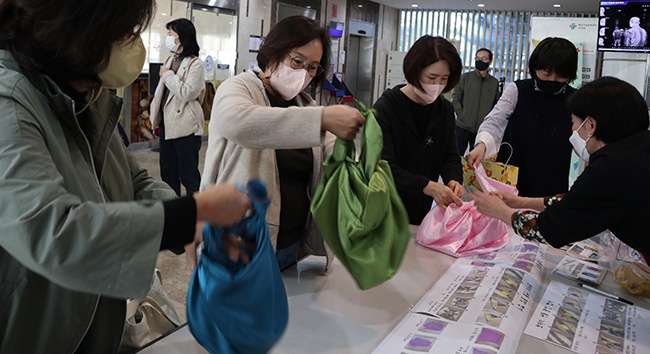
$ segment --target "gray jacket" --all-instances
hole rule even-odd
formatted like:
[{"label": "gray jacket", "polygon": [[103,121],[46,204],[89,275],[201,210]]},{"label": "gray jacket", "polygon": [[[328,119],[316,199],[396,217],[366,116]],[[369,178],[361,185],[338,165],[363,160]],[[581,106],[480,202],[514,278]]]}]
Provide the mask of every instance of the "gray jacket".
[{"label": "gray jacket", "polygon": [[452,95],[452,103],[457,116],[456,125],[461,128],[476,133],[485,116],[490,112],[498,100],[498,80],[492,76],[488,74],[485,78],[481,77],[478,71],[474,71],[465,73],[461,76],[459,84],[454,89]]},{"label": "gray jacket", "polygon": [[116,130],[116,123],[121,110],[121,100],[105,91],[84,115],[87,135],[83,133],[75,115],[75,104],[48,76],[32,73],[28,78],[8,52],[0,50],[0,230],[0,353],[74,353],[84,336],[92,343],[83,351],[97,353],[115,353],[119,346],[125,318],[125,298],[144,297],[149,290],[162,236],[164,212],[161,199],[173,198],[175,193],[161,181],[156,181],[138,166],[133,156],[126,150]]}]

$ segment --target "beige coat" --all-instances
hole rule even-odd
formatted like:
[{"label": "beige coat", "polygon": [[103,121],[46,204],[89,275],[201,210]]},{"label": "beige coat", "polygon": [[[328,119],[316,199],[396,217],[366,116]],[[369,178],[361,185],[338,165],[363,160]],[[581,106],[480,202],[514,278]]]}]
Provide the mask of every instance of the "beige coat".
[{"label": "beige coat", "polygon": [[[164,112],[165,122],[165,140],[180,138],[191,135],[202,135],[204,127],[204,117],[202,109],[202,105],[205,93],[204,63],[196,57],[184,57],[176,74],[171,70],[164,73],[156,89],[151,106],[151,113],[150,117],[153,129],[159,126],[161,118],[160,112]],[[165,102],[161,102],[166,87],[170,91]],[[166,61],[163,67],[170,68],[172,61],[170,56]]]},{"label": "beige coat", "polygon": [[[216,93],[209,125],[209,141],[202,175],[201,190],[213,183],[227,183],[244,184],[252,178],[260,178],[267,187],[271,202],[266,218],[269,228],[272,245],[276,246],[280,215],[280,185],[275,150],[313,147],[313,177],[309,192],[312,197],[321,173],[323,155],[321,126],[322,106],[316,106],[314,100],[308,95],[301,92],[297,98],[297,106],[286,108],[271,107],[261,81],[254,72],[248,71],[227,80],[220,85]],[[321,238],[312,222],[311,233],[304,245],[309,253],[320,255],[327,255]]]}]

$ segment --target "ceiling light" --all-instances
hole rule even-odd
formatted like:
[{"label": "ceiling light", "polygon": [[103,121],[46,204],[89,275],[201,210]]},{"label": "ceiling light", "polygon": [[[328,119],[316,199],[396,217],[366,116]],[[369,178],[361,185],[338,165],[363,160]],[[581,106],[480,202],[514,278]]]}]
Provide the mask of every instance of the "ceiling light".
[{"label": "ceiling light", "polygon": [[561,6],[561,4],[554,4],[553,7],[558,8],[562,7]]},{"label": "ceiling light", "polygon": [[411,4],[411,7],[416,8],[420,5],[417,4]]},{"label": "ceiling light", "polygon": [[485,4],[481,3],[480,2],[477,6],[481,8],[485,7]]},{"label": "ceiling light", "polygon": [[364,6],[361,4],[359,4],[358,7],[361,8]]}]

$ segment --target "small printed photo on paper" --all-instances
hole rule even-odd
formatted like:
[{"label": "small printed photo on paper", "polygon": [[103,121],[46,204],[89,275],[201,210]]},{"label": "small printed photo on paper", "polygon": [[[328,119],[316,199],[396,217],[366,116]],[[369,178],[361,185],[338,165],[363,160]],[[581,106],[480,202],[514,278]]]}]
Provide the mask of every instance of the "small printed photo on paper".
[{"label": "small printed photo on paper", "polygon": [[503,319],[503,315],[504,314],[493,311],[487,311],[487,310],[482,312],[477,321],[479,323],[485,324],[494,327],[498,327],[500,326]]},{"label": "small printed photo on paper", "polygon": [[517,281],[517,283],[521,283],[522,281],[524,276],[524,272],[520,270],[509,268],[507,268],[504,273],[505,276],[511,277]]},{"label": "small printed photo on paper", "polygon": [[570,349],[572,345],[572,338],[567,337],[565,334],[556,330],[551,330],[548,335],[547,340],[550,342],[563,347]]},{"label": "small printed photo on paper", "polygon": [[625,328],[611,324],[606,324],[608,323],[601,322],[600,327],[600,331],[617,337],[624,338],[625,336]]},{"label": "small printed photo on paper", "polygon": [[491,350],[480,348],[472,348],[472,350],[471,354],[496,354],[497,352]]},{"label": "small printed photo on paper", "polygon": [[510,302],[500,297],[494,296],[493,297],[492,296],[486,305],[484,309],[491,310],[498,312],[502,314],[505,314],[509,308]]},{"label": "small printed photo on paper", "polygon": [[619,337],[614,336],[600,332],[599,334],[598,345],[607,348],[617,350],[620,352],[622,352],[624,348],[624,339]]},{"label": "small printed photo on paper", "polygon": [[478,287],[476,286],[471,286],[461,285],[455,290],[455,294],[458,295],[473,295],[476,291]]},{"label": "small printed photo on paper", "polygon": [[563,299],[562,306],[563,307],[573,310],[574,312],[581,313],[583,310],[585,304],[584,300],[579,300],[575,298],[567,296]]},{"label": "small printed photo on paper", "polygon": [[580,321],[581,313],[577,312],[570,308],[560,307],[558,310],[557,316],[563,318],[571,319],[577,322],[579,322]]},{"label": "small printed photo on paper", "polygon": [[440,321],[436,319],[430,318],[431,319],[426,319],[424,323],[420,326],[418,330],[423,332],[439,334],[444,330],[447,325],[447,322]]},{"label": "small printed photo on paper", "polygon": [[517,260],[513,263],[513,267],[521,269],[527,272],[529,272],[531,271],[533,267],[533,263],[527,261],[521,260]]},{"label": "small printed photo on paper", "polygon": [[415,335],[410,339],[405,347],[405,349],[413,351],[424,352],[429,352],[429,351],[435,342],[437,338],[433,337],[426,336],[420,335]]},{"label": "small printed photo on paper", "polygon": [[625,313],[627,312],[627,304],[611,299],[606,299],[605,302],[605,309],[618,312]]},{"label": "small printed photo on paper", "polygon": [[551,329],[555,330],[556,332],[561,333],[567,337],[572,339],[575,335],[578,323],[578,322],[574,321],[570,319],[555,317],[554,321],[551,327]]},{"label": "small printed photo on paper", "polygon": [[482,328],[478,337],[475,343],[478,344],[488,345],[498,349],[500,348],[504,340],[505,336],[504,334],[496,330],[489,328]]},{"label": "small printed photo on paper", "polygon": [[446,305],[441,308],[437,313],[437,315],[448,320],[453,321],[457,321],[460,317],[464,311],[462,309],[454,308],[451,307]]},{"label": "small printed photo on paper", "polygon": [[567,296],[573,297],[573,298],[585,300],[587,296],[587,293],[577,288],[571,287],[570,286],[567,292]]},{"label": "small printed photo on paper", "polygon": [[493,294],[504,298],[508,300],[506,301],[512,302],[516,294],[516,291],[503,288],[497,286],[497,288],[495,289]]},{"label": "small printed photo on paper", "polygon": [[520,286],[520,282],[518,282],[513,278],[505,275],[504,274],[498,284],[499,287],[511,289],[516,291],[519,287]]}]

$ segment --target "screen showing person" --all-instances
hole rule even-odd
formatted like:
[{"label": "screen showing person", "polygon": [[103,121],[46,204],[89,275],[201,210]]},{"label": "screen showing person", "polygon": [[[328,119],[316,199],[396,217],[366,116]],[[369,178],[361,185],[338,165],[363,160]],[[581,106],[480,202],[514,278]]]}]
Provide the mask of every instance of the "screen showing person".
[{"label": "screen showing person", "polygon": [[616,1],[600,1],[600,11],[598,51],[619,51],[642,52],[650,52],[650,46],[647,39],[647,32],[650,27],[650,16],[647,15],[650,10],[650,0],[633,0],[624,2]]}]

